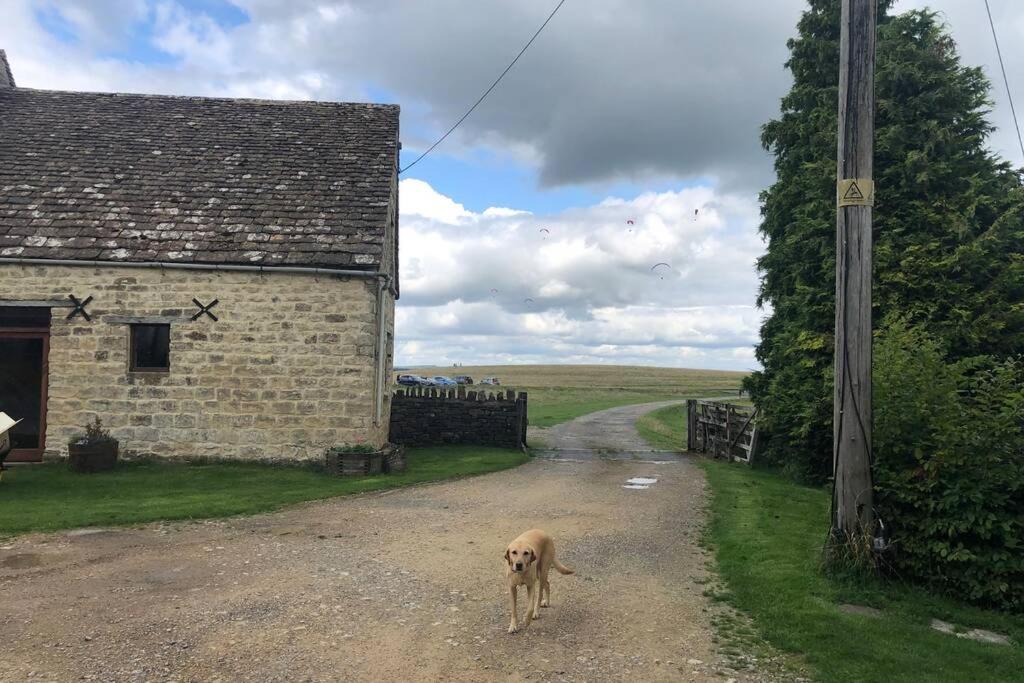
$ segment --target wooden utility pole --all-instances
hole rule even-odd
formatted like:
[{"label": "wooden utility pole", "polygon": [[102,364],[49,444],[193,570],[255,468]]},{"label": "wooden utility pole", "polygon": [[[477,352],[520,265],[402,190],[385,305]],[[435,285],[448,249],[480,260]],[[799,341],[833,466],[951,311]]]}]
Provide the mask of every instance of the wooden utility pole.
[{"label": "wooden utility pole", "polygon": [[841,14],[838,137],[835,352],[834,435],[834,483],[832,518],[833,534],[840,542],[856,534],[873,532],[871,457],[872,397],[872,314],[871,310],[874,107],[874,70],[876,23],[876,0],[843,0]]}]

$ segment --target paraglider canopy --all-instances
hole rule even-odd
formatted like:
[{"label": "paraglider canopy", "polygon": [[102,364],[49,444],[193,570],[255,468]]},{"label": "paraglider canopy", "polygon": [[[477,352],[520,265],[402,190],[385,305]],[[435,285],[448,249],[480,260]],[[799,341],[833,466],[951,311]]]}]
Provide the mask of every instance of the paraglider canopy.
[{"label": "paraglider canopy", "polygon": [[655,273],[659,275],[659,279],[664,280],[665,275],[672,271],[671,266],[667,263],[661,262],[652,266],[650,270]]}]

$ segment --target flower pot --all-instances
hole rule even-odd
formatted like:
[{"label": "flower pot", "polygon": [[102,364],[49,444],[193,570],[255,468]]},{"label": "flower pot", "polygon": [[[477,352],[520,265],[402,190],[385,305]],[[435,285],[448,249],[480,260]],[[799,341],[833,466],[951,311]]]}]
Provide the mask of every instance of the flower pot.
[{"label": "flower pot", "polygon": [[73,471],[87,473],[110,470],[116,466],[118,455],[118,442],[113,440],[88,443],[77,443],[73,442],[69,444],[69,466]]},{"label": "flower pot", "polygon": [[388,444],[384,449],[384,471],[388,473],[399,473],[404,472],[406,468],[405,447],[397,444]]}]

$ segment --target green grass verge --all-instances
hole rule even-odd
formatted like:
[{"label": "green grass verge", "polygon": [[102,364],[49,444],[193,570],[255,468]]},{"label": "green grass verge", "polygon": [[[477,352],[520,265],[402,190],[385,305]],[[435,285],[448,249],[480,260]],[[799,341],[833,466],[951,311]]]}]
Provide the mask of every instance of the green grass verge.
[{"label": "green grass verge", "polygon": [[0,536],[36,531],[50,531],[76,527],[136,524],[158,520],[195,519],[264,512],[293,503],[496,471],[519,465],[529,457],[517,450],[464,446],[409,449],[407,470],[400,474],[352,478],[333,477],[310,468],[238,463],[195,464],[158,462],[123,463],[114,471],[88,475],[71,472],[63,463],[11,467],[0,484]]},{"label": "green grass verge", "polygon": [[635,423],[638,432],[652,447],[664,450],[677,451],[686,450],[686,403],[657,409],[642,416]]},{"label": "green grass verge", "polygon": [[[819,553],[828,525],[828,496],[824,490],[800,486],[778,475],[720,462],[702,461],[713,493],[708,539],[716,552],[718,568],[727,590],[719,597],[752,617],[758,636],[782,652],[795,654],[823,681],[1019,681],[1024,667],[1024,621],[1022,617],[982,610],[896,582],[829,578],[819,572]],[[935,632],[927,626],[933,617],[968,628],[984,628],[1009,635],[1015,644],[1008,646],[980,643]],[[880,618],[846,614],[837,608],[844,602],[882,609]]]},{"label": "green grass verge", "polygon": [[608,389],[603,390],[589,389],[529,389],[528,416],[530,426],[543,427],[550,427],[596,411],[627,405],[667,400],[671,400],[676,397],[669,394],[654,394],[624,390]]}]

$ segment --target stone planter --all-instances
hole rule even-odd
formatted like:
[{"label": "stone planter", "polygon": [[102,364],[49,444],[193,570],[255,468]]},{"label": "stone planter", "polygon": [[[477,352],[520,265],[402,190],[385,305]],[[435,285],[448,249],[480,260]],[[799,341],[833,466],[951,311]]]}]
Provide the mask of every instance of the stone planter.
[{"label": "stone planter", "polygon": [[69,447],[69,466],[74,471],[82,473],[89,473],[114,469],[117,463],[119,443],[112,439],[105,441],[100,441],[92,443],[82,443],[70,442]]},{"label": "stone planter", "polygon": [[384,471],[388,473],[400,473],[405,471],[406,467],[405,446],[394,444],[389,444],[383,449],[384,459]]},{"label": "stone planter", "polygon": [[326,468],[328,473],[338,476],[361,476],[381,474],[383,469],[383,451],[365,452],[360,451],[356,452],[337,449],[330,449],[326,455]]}]

